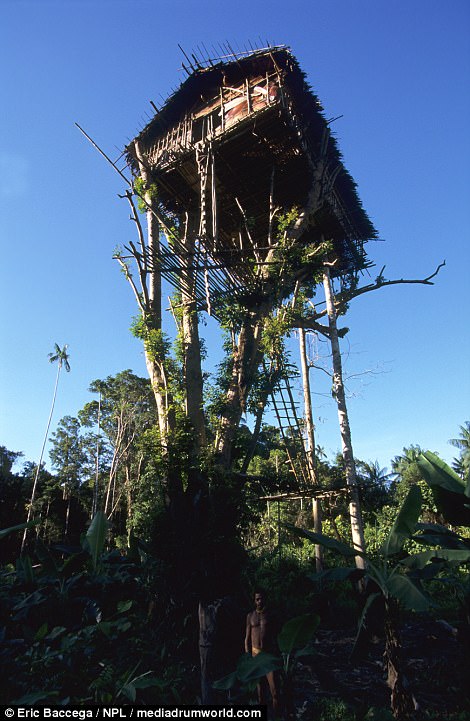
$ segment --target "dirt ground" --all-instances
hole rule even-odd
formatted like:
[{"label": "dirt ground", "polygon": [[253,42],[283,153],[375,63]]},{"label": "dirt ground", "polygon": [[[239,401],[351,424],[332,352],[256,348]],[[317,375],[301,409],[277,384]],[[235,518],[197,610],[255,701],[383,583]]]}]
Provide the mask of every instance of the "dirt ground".
[{"label": "dirt ground", "polygon": [[[459,721],[470,717],[470,707],[469,696],[470,684],[469,643],[459,637],[459,633],[444,621],[422,620],[414,621],[403,625],[402,632],[403,655],[406,662],[406,675],[419,708],[415,718],[432,718],[438,721],[444,721],[459,711]],[[370,707],[389,707],[389,697],[383,662],[384,639],[376,637],[369,641],[360,658],[353,663],[350,659],[355,637],[355,628],[348,630],[321,630],[317,631],[316,654],[298,665],[295,682],[296,706],[305,708],[304,718],[309,718],[309,707],[313,709],[319,698],[339,698],[365,714]]]}]

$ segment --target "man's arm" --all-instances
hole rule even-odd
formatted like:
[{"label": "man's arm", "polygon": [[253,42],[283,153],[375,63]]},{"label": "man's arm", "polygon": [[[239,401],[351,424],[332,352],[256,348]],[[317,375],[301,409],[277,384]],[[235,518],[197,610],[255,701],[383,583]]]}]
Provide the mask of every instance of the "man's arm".
[{"label": "man's arm", "polygon": [[245,652],[247,653],[251,653],[251,614],[247,614],[246,624],[245,645]]}]

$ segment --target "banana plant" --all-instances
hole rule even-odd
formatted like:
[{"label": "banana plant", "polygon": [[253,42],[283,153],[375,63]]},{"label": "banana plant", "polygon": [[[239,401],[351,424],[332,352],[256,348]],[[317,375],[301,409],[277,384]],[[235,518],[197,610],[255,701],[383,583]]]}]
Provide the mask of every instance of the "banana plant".
[{"label": "banana plant", "polygon": [[85,537],[83,545],[84,549],[90,553],[92,562],[94,572],[98,569],[99,563],[104,547],[109,526],[108,520],[106,516],[102,511],[98,511],[93,518]]},{"label": "banana plant", "polygon": [[[314,544],[320,544],[352,561],[356,555],[361,555],[365,562],[365,568],[348,567],[334,568],[311,576],[316,580],[367,580],[374,589],[367,597],[359,623],[359,628],[365,627],[368,610],[378,598],[382,599],[384,608],[385,656],[388,684],[391,690],[391,709],[395,718],[401,721],[415,717],[415,701],[409,689],[403,670],[399,625],[399,607],[416,611],[427,611],[431,603],[422,586],[422,580],[437,573],[444,563],[470,560],[470,549],[459,547],[447,548],[409,555],[404,550],[404,545],[409,539],[429,543],[431,528],[418,524],[422,503],[420,486],[415,485],[410,488],[388,536],[379,550],[378,557],[373,558],[344,543],[339,542],[324,535],[286,524],[292,532],[310,540]],[[432,568],[432,574],[427,573]]]}]

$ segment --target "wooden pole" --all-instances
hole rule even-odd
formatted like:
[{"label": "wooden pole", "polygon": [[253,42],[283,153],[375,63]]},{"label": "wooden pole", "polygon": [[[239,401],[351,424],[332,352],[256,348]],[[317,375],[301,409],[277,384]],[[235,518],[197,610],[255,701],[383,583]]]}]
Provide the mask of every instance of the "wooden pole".
[{"label": "wooden pole", "polygon": [[[306,452],[308,469],[312,486],[317,486],[318,484],[315,451],[314,425],[309,372],[310,370],[307,357],[306,344],[306,333],[304,328],[299,328],[299,342],[303,385],[304,403],[304,412],[307,440],[307,447]],[[312,510],[314,525],[314,529],[316,533],[321,533],[322,529],[321,510],[320,500],[316,497],[312,497]],[[322,548],[319,544],[315,544],[315,561],[317,573],[323,570],[323,555]]]}]

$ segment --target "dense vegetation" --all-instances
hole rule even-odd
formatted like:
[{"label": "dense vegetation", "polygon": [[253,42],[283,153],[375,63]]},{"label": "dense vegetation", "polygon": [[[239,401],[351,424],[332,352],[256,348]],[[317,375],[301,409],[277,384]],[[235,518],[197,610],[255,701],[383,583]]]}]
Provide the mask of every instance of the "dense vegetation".
[{"label": "dense vegetation", "polygon": [[[216,598],[218,590],[231,588],[222,620],[225,653],[218,666],[221,678],[234,671],[243,646],[244,619],[255,586],[269,589],[270,603],[283,620],[301,618],[311,632],[300,636],[308,650],[290,646],[290,665],[274,662],[284,672],[285,694],[292,689],[291,715],[306,719],[360,719],[368,712],[367,697],[348,698],[348,694],[296,691],[296,684],[310,663],[315,676],[315,646],[306,644],[323,632],[351,632],[382,581],[385,601],[390,599],[382,571],[375,579],[371,569],[382,567],[384,545],[390,574],[398,563],[400,579],[408,575],[422,598],[412,604],[402,593],[394,610],[397,626],[426,619],[444,619],[462,644],[468,643],[470,613],[467,569],[469,515],[465,485],[469,478],[469,423],[461,427],[454,472],[443,465],[438,472],[462,489],[433,484],[420,448],[411,445],[393,459],[391,474],[374,463],[357,461],[368,554],[368,596],[357,591],[358,569],[348,570],[338,551],[347,557],[350,534],[347,495],[344,491],[344,464],[341,456],[330,463],[319,454],[318,473],[322,489],[333,491],[323,501],[324,574],[315,573],[313,520],[309,498],[268,502],[260,498],[282,492],[289,486],[288,449],[277,428],[264,424],[253,453],[253,433],[242,424],[234,445],[234,474],[242,471],[250,454],[245,484],[232,483],[233,473],[220,478],[206,459],[213,500],[206,526],[208,538],[198,537],[194,529],[174,525],[166,509],[160,480],[170,461],[162,457],[155,429],[155,406],[149,382],[127,371],[90,385],[95,398],[74,416],[62,418],[53,433],[50,456],[52,473],[27,461],[18,472],[21,454],[0,448],[0,528],[7,529],[24,523],[34,481],[37,476],[33,513],[24,552],[20,554],[22,530],[3,531],[0,543],[2,583],[0,597],[3,678],[2,703],[108,703],[197,702],[199,697],[197,604],[204,593]],[[455,671],[453,692],[443,697],[449,715],[443,716],[442,707],[421,705],[423,718],[464,719],[469,710],[464,695],[465,674]],[[357,659],[371,653],[370,635],[386,638],[381,608],[376,602],[366,633],[362,632],[347,673],[353,674]],[[186,475],[190,450],[186,420],[181,415],[172,471]],[[231,698],[254,701],[252,671],[237,678]],[[222,544],[226,578],[211,580],[211,561],[217,569]],[[406,532],[397,533],[397,519],[407,516]],[[408,518],[413,495],[418,487],[420,498]],[[424,548],[432,549],[424,561],[415,561]],[[219,691],[215,701],[224,702],[227,691]],[[387,718],[377,711],[366,718]]]}]

